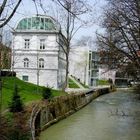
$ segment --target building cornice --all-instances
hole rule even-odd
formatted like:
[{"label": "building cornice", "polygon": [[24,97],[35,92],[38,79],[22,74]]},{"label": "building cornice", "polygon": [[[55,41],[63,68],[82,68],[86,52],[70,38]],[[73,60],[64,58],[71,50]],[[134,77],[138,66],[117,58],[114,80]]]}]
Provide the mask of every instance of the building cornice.
[{"label": "building cornice", "polygon": [[[27,53],[14,53],[18,56],[37,56],[37,53],[31,53],[33,54]],[[48,54],[42,53],[40,54],[38,54],[38,56],[51,57],[49,56],[58,57],[58,54],[52,54],[46,53]]]},{"label": "building cornice", "polygon": [[35,53],[41,52],[39,53],[48,52],[58,52],[59,50],[60,49],[55,49],[49,50],[45,49],[47,50],[41,50],[37,49],[39,50],[35,49],[36,50],[32,49],[33,50],[29,49],[28,50],[26,49],[14,49],[14,51],[19,52],[17,51],[28,52],[37,52]]},{"label": "building cornice", "polygon": [[15,69],[22,70],[33,70],[46,71],[51,71],[49,70],[54,71],[58,71],[58,69],[54,69],[42,68],[43,69],[37,68],[20,68],[14,67],[14,71]]},{"label": "building cornice", "polygon": [[31,31],[25,31],[27,30],[23,31],[19,30],[20,31],[14,30],[16,31],[12,31],[12,33],[13,35],[18,34],[27,34],[25,35],[30,34],[59,34],[59,31],[53,30],[55,31],[43,31],[39,30],[37,31],[31,30],[33,31],[29,30]]}]

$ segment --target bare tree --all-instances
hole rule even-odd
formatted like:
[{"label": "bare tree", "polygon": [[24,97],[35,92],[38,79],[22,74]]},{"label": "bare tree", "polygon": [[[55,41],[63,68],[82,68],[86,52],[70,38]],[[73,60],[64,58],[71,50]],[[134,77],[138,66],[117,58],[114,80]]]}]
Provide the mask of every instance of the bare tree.
[{"label": "bare tree", "polygon": [[4,27],[10,20],[12,18],[20,4],[22,0],[17,0],[19,1],[13,0],[3,0],[0,4],[0,28]]},{"label": "bare tree", "polygon": [[[59,44],[62,48],[65,54],[66,60],[66,76],[65,83],[63,89],[64,89],[64,91],[67,86],[68,81],[69,65],[69,57],[71,42],[73,38],[73,37],[77,32],[79,29],[85,25],[87,25],[87,21],[82,20],[82,16],[91,12],[89,6],[87,2],[87,0],[82,0],[84,1],[78,0],[53,0],[56,5],[58,6],[56,19],[57,19],[60,24],[61,28],[61,29],[60,33],[62,34],[63,33],[65,37],[64,42],[66,48],[63,47],[62,44],[59,43],[59,40],[58,42]],[[44,12],[45,10],[45,8],[44,8],[42,3],[40,2],[41,3],[40,5],[43,10]]]},{"label": "bare tree", "polygon": [[0,44],[0,69],[9,69],[11,64],[11,49],[2,44]]},{"label": "bare tree", "polygon": [[118,68],[118,64],[122,66],[127,66],[128,63],[132,63],[135,68],[136,71],[140,71],[140,58],[139,54],[140,48],[140,1],[138,0],[108,0],[108,7],[104,12],[104,19],[103,26],[106,30],[106,32],[104,35],[98,34],[98,39],[103,52],[107,52],[108,56],[111,57],[113,64],[115,60],[115,64]]}]

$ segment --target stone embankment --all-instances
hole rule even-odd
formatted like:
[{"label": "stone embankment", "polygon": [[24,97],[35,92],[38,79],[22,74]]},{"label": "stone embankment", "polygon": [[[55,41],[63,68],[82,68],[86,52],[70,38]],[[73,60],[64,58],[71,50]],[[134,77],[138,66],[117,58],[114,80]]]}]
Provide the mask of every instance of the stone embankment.
[{"label": "stone embankment", "polygon": [[51,125],[63,119],[77,111],[89,103],[95,98],[99,96],[113,91],[109,88],[100,88],[102,89],[90,90],[85,93],[81,93],[81,92],[76,94],[76,93],[65,96],[59,96],[61,97],[54,98],[50,101],[45,101],[45,100],[40,102],[33,107],[30,119],[30,126],[31,130],[32,140],[35,140],[36,136],[38,136],[40,132],[41,131],[45,129]]}]

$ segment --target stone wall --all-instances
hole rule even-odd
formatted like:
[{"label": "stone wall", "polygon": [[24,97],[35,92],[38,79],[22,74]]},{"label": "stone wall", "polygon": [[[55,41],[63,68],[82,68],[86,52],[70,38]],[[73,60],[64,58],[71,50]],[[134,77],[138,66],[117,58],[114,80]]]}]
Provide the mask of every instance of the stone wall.
[{"label": "stone wall", "polygon": [[101,88],[103,89],[94,90],[94,91],[92,90],[85,93],[71,94],[66,96],[62,96],[54,98],[50,101],[45,101],[45,100],[38,104],[39,109],[38,110],[35,116],[35,119],[32,120],[34,120],[32,123],[33,128],[32,131],[32,136],[38,136],[39,132],[45,129],[51,125],[63,119],[77,111],[89,103],[95,98],[103,94],[109,93],[111,90],[108,88]]}]

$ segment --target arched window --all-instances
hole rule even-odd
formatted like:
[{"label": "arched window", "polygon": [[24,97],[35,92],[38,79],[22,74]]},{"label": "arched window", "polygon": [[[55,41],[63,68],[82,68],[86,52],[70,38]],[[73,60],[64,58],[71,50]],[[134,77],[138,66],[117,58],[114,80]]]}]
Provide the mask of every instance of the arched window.
[{"label": "arched window", "polygon": [[26,58],[24,60],[24,68],[28,68],[29,66],[29,60],[30,59]]},{"label": "arched window", "polygon": [[39,60],[39,68],[44,68],[44,60],[45,59],[41,58]]}]

